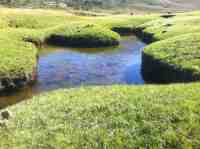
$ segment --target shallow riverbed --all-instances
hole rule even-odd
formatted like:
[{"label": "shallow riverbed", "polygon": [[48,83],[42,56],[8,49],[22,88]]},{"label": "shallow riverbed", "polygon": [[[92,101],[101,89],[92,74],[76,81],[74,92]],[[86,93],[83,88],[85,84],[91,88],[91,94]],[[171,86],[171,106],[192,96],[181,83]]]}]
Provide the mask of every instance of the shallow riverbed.
[{"label": "shallow riverbed", "polygon": [[62,88],[67,88],[90,85],[103,85],[126,84],[144,84],[144,82],[140,72],[141,68],[141,50],[146,45],[134,36],[129,36],[127,37],[123,37],[121,43],[119,47],[105,48],[92,48],[88,49],[84,48],[67,48],[47,46],[40,50],[40,55],[38,63],[38,81],[34,85],[26,87],[15,92],[3,95],[0,96],[0,108],[3,108],[9,105],[14,104],[21,101],[29,98],[36,94],[47,91]]}]

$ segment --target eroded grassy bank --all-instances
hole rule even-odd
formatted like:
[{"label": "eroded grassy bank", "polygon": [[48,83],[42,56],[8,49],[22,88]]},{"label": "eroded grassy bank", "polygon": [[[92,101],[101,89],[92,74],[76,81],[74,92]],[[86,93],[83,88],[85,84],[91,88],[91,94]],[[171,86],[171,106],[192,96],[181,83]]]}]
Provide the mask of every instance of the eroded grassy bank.
[{"label": "eroded grassy bank", "polygon": [[142,72],[144,77],[147,82],[160,83],[185,82],[200,81],[199,74],[199,30],[200,28],[198,27],[199,21],[198,21],[200,17],[199,12],[193,12],[191,13],[186,13],[173,15],[172,17],[166,18],[162,18],[152,21],[145,23],[141,25],[136,28],[136,34],[143,40],[148,43],[156,42],[146,47],[143,51],[143,57]]},{"label": "eroded grassy bank", "polygon": [[171,38],[168,39],[160,42],[155,43],[145,48],[143,55],[143,73],[147,79],[153,82],[165,83],[176,82],[186,82],[199,81],[200,79],[200,75],[199,71],[200,65],[199,66],[200,62],[199,56],[200,48],[199,42],[200,44],[200,35],[199,33],[196,33],[192,34],[188,34]]}]

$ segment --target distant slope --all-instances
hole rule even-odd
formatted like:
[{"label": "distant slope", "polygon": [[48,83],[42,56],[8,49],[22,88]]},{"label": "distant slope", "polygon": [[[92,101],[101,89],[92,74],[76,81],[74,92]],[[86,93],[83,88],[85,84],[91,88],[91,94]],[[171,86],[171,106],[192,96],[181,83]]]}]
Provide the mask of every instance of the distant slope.
[{"label": "distant slope", "polygon": [[161,0],[162,5],[165,7],[172,7],[180,9],[196,9],[200,8],[200,1],[198,0]]},{"label": "distant slope", "polygon": [[155,10],[163,10],[167,9],[174,10],[184,10],[199,9],[200,7],[200,0],[36,0],[14,0],[16,1],[10,0],[0,0],[0,4],[1,4],[13,7],[72,7],[78,9],[85,9],[89,10],[95,8],[102,8],[106,9],[111,8],[129,8],[133,9],[137,8],[145,10],[145,9],[150,10],[148,9]]},{"label": "distant slope", "polygon": [[132,0],[132,1],[130,0],[129,3],[129,8],[131,5],[132,9],[133,7],[144,8],[142,9],[147,8],[154,10],[152,9],[166,10],[164,9],[173,10],[192,10],[199,9],[200,7],[200,1],[198,0]]}]

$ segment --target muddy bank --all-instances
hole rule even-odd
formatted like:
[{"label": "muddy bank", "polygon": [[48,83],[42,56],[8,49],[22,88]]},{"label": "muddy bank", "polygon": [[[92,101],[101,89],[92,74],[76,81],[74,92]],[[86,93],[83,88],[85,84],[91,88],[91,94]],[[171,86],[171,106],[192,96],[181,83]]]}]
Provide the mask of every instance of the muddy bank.
[{"label": "muddy bank", "polygon": [[32,84],[36,82],[37,80],[37,68],[33,68],[33,72],[30,74],[24,74],[23,76],[16,78],[0,78],[0,93],[5,92],[9,92],[15,90],[19,88],[21,88],[29,84]]},{"label": "muddy bank", "polygon": [[[36,66],[32,68],[32,72],[30,73],[21,73],[20,75],[16,75],[17,77],[10,78],[8,77],[0,77],[0,94],[9,92],[13,92],[18,89],[23,88],[25,86],[34,84],[37,80],[37,64]],[[39,57],[39,53],[37,53],[35,57],[36,57],[36,63],[38,63]],[[39,47],[37,44],[36,47],[40,48],[43,46]]]}]

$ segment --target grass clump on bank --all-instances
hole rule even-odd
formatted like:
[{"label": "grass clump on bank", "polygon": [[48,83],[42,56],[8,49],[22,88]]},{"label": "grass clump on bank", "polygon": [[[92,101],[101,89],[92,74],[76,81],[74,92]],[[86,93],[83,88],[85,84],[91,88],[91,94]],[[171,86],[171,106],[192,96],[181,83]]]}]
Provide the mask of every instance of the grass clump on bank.
[{"label": "grass clump on bank", "polygon": [[0,67],[0,90],[7,88],[14,88],[23,84],[25,84],[28,82],[33,81],[35,73],[37,62],[37,50],[32,44],[19,41],[15,41],[8,39],[2,38],[4,39],[0,38],[0,60],[1,58]]},{"label": "grass clump on bank", "polygon": [[168,83],[173,82],[178,82],[199,81],[200,79],[200,61],[199,57],[200,53],[200,33],[195,33],[197,34],[188,34],[179,36],[158,42],[150,45],[145,48],[143,52],[143,74],[146,80],[152,82]]},{"label": "grass clump on bank", "polygon": [[34,97],[35,98],[7,109],[12,113],[12,117],[0,127],[0,146],[5,149],[18,148],[22,149],[31,148],[43,149],[48,148],[67,148],[71,149],[86,148],[91,148],[95,149],[100,148],[116,148],[120,149],[129,148],[187,148],[196,148],[200,145],[199,134],[199,114],[200,96],[199,92],[200,84],[191,84],[187,85],[152,86],[131,87],[125,86],[97,87],[92,87],[76,89],[61,90]]},{"label": "grass clump on bank", "polygon": [[96,47],[111,46],[118,45],[120,40],[120,36],[116,33],[104,27],[98,25],[85,23],[86,22],[82,22],[80,23],[73,23],[66,25],[59,26],[52,29],[50,29],[45,33],[47,33],[47,37],[45,37],[45,42],[49,43],[50,44],[66,46],[81,47]]}]

